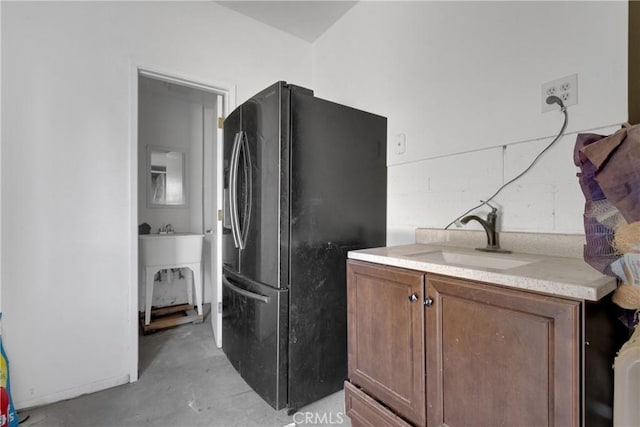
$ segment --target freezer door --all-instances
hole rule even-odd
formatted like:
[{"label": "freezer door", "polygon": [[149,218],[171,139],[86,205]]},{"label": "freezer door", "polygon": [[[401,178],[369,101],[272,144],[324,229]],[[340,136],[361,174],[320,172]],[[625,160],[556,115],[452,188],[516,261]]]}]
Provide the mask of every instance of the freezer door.
[{"label": "freezer door", "polygon": [[224,268],[223,273],[223,350],[234,367],[253,390],[257,393],[270,405],[276,409],[281,409],[287,405],[288,321],[288,290],[280,290],[249,280]]},{"label": "freezer door", "polygon": [[242,137],[239,164],[237,194],[240,230],[243,248],[239,253],[239,272],[247,278],[276,288],[285,287],[288,282],[288,190],[289,160],[288,147],[288,88],[282,83],[277,83],[254,96],[242,105],[241,127]]}]

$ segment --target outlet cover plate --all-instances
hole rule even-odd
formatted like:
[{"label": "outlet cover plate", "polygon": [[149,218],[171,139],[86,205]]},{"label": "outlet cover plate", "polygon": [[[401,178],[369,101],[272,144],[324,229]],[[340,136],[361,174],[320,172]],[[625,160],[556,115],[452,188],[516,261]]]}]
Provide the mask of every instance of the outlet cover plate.
[{"label": "outlet cover plate", "polygon": [[396,134],[394,143],[395,151],[396,154],[401,155],[405,153],[406,149],[406,138],[405,134],[400,133],[402,134]]},{"label": "outlet cover plate", "polygon": [[560,109],[559,105],[555,103],[547,104],[546,100],[549,96],[554,95],[560,98],[565,106],[566,107],[577,104],[578,102],[578,83],[577,74],[573,74],[568,76],[544,83],[541,88],[541,100],[542,112],[552,111]]}]

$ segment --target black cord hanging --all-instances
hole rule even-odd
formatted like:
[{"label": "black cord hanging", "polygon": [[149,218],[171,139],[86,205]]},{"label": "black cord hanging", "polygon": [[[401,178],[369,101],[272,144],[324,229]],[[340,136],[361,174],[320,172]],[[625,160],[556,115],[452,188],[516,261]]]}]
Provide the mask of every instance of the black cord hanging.
[{"label": "black cord hanging", "polygon": [[564,122],[558,134],[534,159],[529,166],[518,175],[502,185],[491,196],[485,200],[481,200],[481,203],[466,211],[453,220],[444,228],[445,230],[471,212],[485,205],[488,205],[488,202],[492,201],[504,188],[516,181],[524,175],[531,169],[547,150],[549,150],[559,139],[563,135],[568,123],[568,116],[567,109],[559,98],[555,96],[549,96],[546,101],[549,104],[556,103],[560,105],[561,111],[564,115]]}]

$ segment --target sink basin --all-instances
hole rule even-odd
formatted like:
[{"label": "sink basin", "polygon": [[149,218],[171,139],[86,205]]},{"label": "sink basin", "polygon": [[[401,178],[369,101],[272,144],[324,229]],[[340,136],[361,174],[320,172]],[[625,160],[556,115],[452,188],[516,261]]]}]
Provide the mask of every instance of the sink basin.
[{"label": "sink basin", "polygon": [[441,251],[433,251],[421,252],[405,255],[408,257],[427,262],[442,264],[472,267],[477,267],[501,270],[511,269],[536,262],[532,260],[514,258],[510,255],[471,253],[458,252],[443,250]]},{"label": "sink basin", "polygon": [[148,266],[174,266],[178,265],[200,263],[202,255],[202,247],[204,235],[192,233],[177,233],[173,234],[159,234],[139,235],[139,241],[140,257],[143,265]]},{"label": "sink basin", "polygon": [[203,316],[202,305],[202,292],[201,271],[202,248],[204,235],[191,233],[174,233],[172,234],[152,234],[139,236],[139,246],[140,260],[144,266],[145,298],[145,326],[150,325],[153,296],[154,276],[160,270],[174,268],[189,268],[192,272],[192,280],[193,288],[190,283],[187,288],[187,303],[192,304],[192,292],[195,288],[197,311],[199,316]]}]

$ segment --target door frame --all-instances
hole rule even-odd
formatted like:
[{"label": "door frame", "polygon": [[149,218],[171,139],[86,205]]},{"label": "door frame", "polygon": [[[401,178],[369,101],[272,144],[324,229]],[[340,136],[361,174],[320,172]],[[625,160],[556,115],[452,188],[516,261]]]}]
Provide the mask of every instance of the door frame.
[{"label": "door frame", "polygon": [[[163,67],[153,66],[133,61],[130,68],[129,91],[129,114],[130,118],[129,135],[129,150],[130,211],[129,215],[130,233],[129,250],[130,256],[129,273],[129,333],[127,339],[127,346],[129,357],[129,382],[135,382],[138,378],[139,351],[138,346],[139,331],[138,310],[139,265],[138,242],[138,108],[139,104],[138,93],[138,86],[139,76],[144,76],[201,90],[214,93],[222,97],[222,111],[217,114],[224,119],[236,104],[236,85],[224,82],[217,82],[170,70]],[[222,181],[222,159],[219,155],[216,160],[217,187],[217,210],[222,209],[221,203]],[[219,294],[218,298],[221,302],[222,287],[221,278],[221,262],[218,262],[214,298]],[[216,247],[221,249],[221,230],[217,232]],[[217,314],[217,309],[212,306],[211,316],[218,315],[221,323],[221,314]],[[221,221],[217,220],[217,228],[221,229]],[[219,129],[217,135],[222,137],[222,130]],[[218,147],[221,146],[222,139],[218,139]],[[220,259],[220,252],[216,255]]]}]

